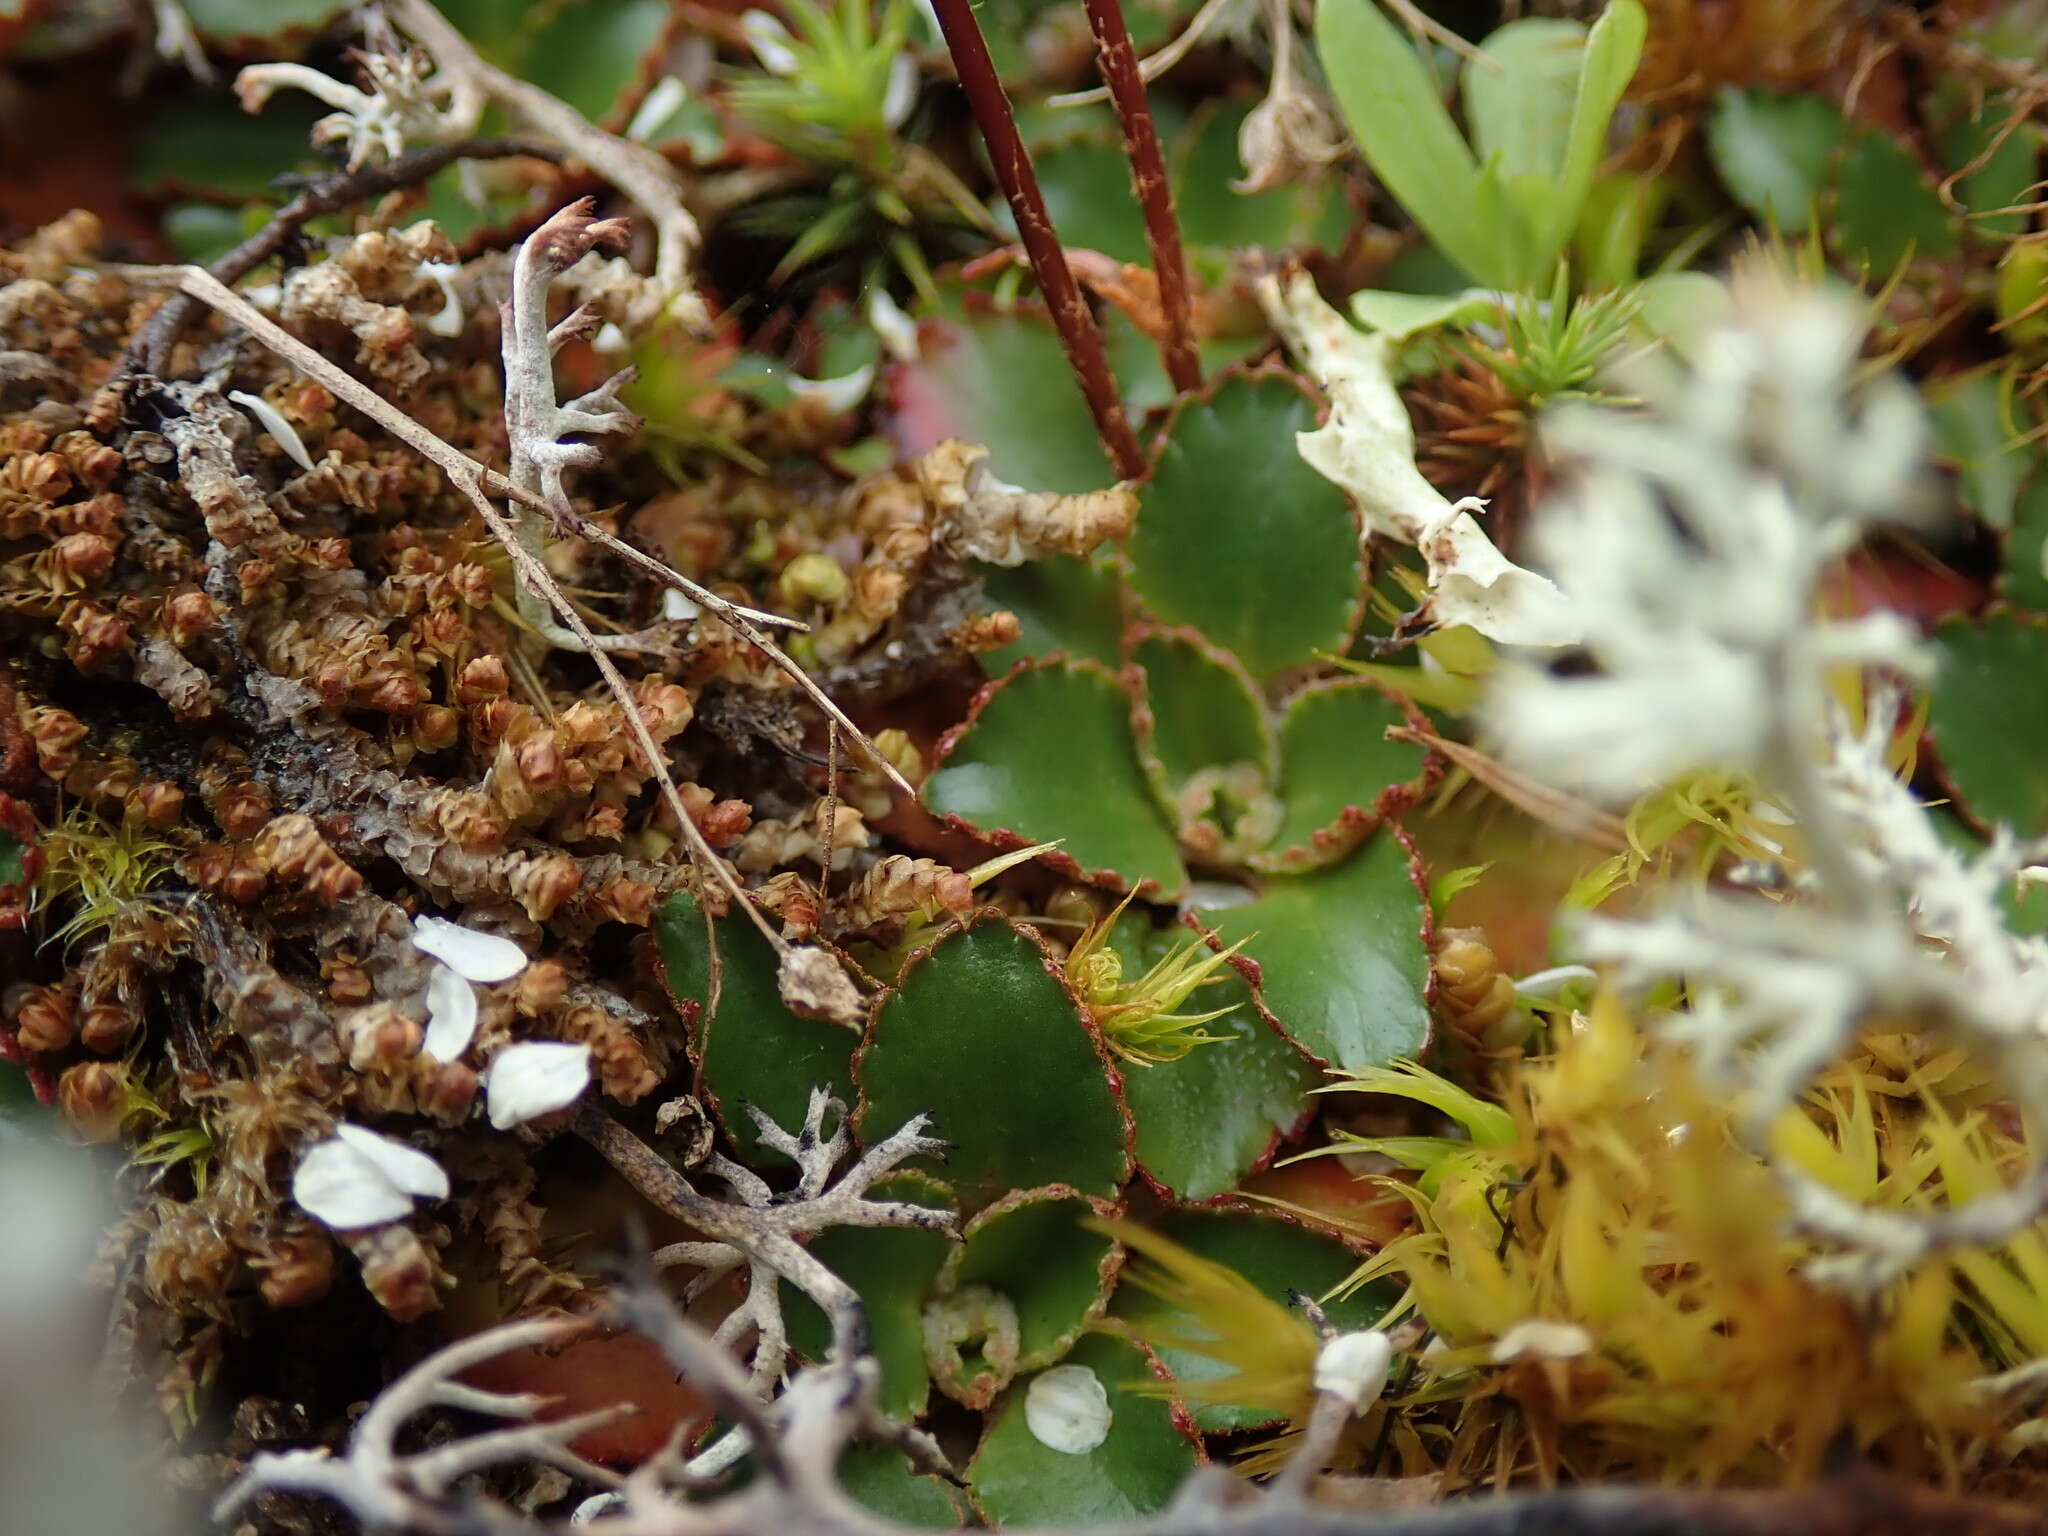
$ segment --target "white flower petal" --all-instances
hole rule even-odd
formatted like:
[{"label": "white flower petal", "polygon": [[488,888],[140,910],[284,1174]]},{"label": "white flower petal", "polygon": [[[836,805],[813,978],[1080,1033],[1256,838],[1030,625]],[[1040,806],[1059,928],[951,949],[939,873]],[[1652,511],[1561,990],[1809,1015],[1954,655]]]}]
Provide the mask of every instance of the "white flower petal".
[{"label": "white flower petal", "polygon": [[447,1198],[450,1188],[446,1173],[431,1157],[401,1142],[354,1125],[343,1124],[337,1127],[336,1135],[342,1142],[368,1161],[396,1188],[408,1194],[436,1199]]},{"label": "white flower petal", "polygon": [[643,143],[684,104],[688,97],[688,90],[683,80],[674,74],[666,74],[646,94],[625,130],[625,137]]},{"label": "white flower petal", "polygon": [[775,15],[755,8],[742,14],[739,25],[740,31],[755,52],[762,66],[772,74],[788,77],[799,73],[802,61],[791,46],[795,39],[786,26]]},{"label": "white flower petal", "polygon": [[422,1045],[422,1053],[444,1062],[453,1062],[461,1056],[474,1037],[478,1019],[478,1004],[473,984],[444,964],[435,964],[426,992],[428,1023]]},{"label": "white flower petal", "polygon": [[910,53],[897,54],[892,61],[882,106],[883,121],[892,129],[900,127],[909,116],[916,103],[920,84],[920,75],[915,61]]},{"label": "white flower petal", "polygon": [[1035,1377],[1026,1391],[1025,1410],[1027,1426],[1035,1438],[1051,1449],[1068,1454],[1086,1454],[1104,1443],[1113,1420],[1106,1390],[1091,1368],[1071,1363],[1049,1369]]},{"label": "white flower petal", "polygon": [[1385,1387],[1392,1358],[1391,1342],[1383,1332],[1367,1330],[1340,1334],[1322,1347],[1315,1362],[1314,1383],[1318,1392],[1337,1394],[1360,1412],[1377,1399]]},{"label": "white flower petal", "polygon": [[229,390],[225,396],[249,411],[263,428],[303,470],[311,472],[315,465],[299,434],[287,419],[270,403],[247,391]]},{"label": "white flower petal", "polygon": [[472,982],[488,984],[510,979],[524,969],[529,961],[524,951],[509,939],[476,931],[437,916],[415,917],[413,941],[418,949],[444,962],[460,976]]},{"label": "white flower petal", "polygon": [[329,1227],[343,1231],[360,1229],[402,1219],[410,1213],[414,1195],[442,1198],[448,1194],[448,1181],[440,1166],[420,1152],[357,1126],[338,1126],[336,1136],[311,1148],[302,1158],[293,1178],[293,1198],[300,1206]]},{"label": "white flower petal", "polygon": [[815,399],[831,412],[851,411],[867,395],[873,383],[874,368],[871,362],[843,375],[821,380],[808,380],[791,374],[788,385],[793,395],[801,399]]},{"label": "white flower petal", "polygon": [[459,337],[463,332],[465,320],[453,279],[459,269],[457,264],[428,261],[419,263],[418,272],[434,281],[442,291],[444,301],[441,308],[420,323],[429,334],[448,338]]},{"label": "white flower petal", "polygon": [[904,362],[915,362],[920,355],[917,324],[878,283],[870,289],[867,304],[867,319],[891,357]]},{"label": "white flower petal", "polygon": [[492,1126],[502,1130],[568,1106],[578,1098],[590,1082],[590,1053],[588,1045],[551,1042],[528,1042],[507,1047],[491,1062],[487,1076],[487,1107]]}]

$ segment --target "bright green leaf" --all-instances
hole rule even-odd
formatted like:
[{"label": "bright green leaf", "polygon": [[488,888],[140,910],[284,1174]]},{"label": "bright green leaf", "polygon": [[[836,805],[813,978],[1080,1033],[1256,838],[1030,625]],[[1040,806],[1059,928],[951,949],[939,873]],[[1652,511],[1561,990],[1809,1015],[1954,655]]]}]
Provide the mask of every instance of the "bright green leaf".
[{"label": "bright green leaf", "polygon": [[1382,332],[1398,342],[1425,330],[1446,326],[1458,326],[1498,317],[1502,302],[1498,294],[1485,290],[1473,289],[1450,295],[1416,294],[1379,290],[1363,290],[1352,295],[1348,304],[1355,319],[1367,330]]},{"label": "bright green leaf", "polygon": [[1906,258],[1951,256],[1959,247],[1957,226],[1912,154],[1890,133],[1868,129],[1857,136],[1841,163],[1834,205],[1832,241],[1844,258],[1865,268],[1876,281],[1889,276]]},{"label": "bright green leaf", "polygon": [[1169,423],[1151,480],[1142,489],[1140,514],[1127,548],[1132,588],[1164,624],[1190,626],[1235,655],[1257,679],[1346,648],[1359,604],[1363,575],[1356,517],[1342,491],[1307,465],[1296,448],[1295,436],[1316,426],[1312,402],[1283,375],[1227,376],[1209,396],[1185,402]]},{"label": "bright green leaf", "polygon": [[2004,388],[1995,373],[1983,372],[1927,385],[1923,393],[1929,412],[1938,458],[1956,469],[1963,503],[1972,514],[1995,530],[2010,528],[2019,489],[2033,460],[2022,450],[2016,448]]},{"label": "bright green leaf", "polygon": [[1370,1066],[1420,1054],[1429,1038],[1429,1014],[1423,999],[1430,961],[1422,937],[1425,904],[1406,846],[1384,830],[1344,862],[1303,875],[1273,876],[1260,899],[1242,906],[1198,914],[1228,942],[1247,939],[1245,953],[1262,967],[1262,1000],[1291,1038],[1317,1057],[1338,1068]]},{"label": "bright green leaf", "polygon": [[921,1112],[933,1116],[933,1133],[950,1143],[944,1173],[971,1205],[983,1205],[1008,1190],[1060,1183],[1092,1195],[1111,1196],[1128,1176],[1127,1124],[1100,1047],[1051,956],[1031,937],[1003,921],[988,919],[947,934],[908,967],[899,990],[885,996],[877,1008],[857,1065],[861,1096],[859,1130],[870,1144]]},{"label": "bright green leaf", "polygon": [[1743,91],[1725,87],[1707,123],[1707,141],[1717,172],[1739,202],[1786,234],[1797,234],[1808,227],[1831,160],[1846,139],[1847,125],[1835,107],[1820,96],[1807,94],[1785,96],[1758,89]]},{"label": "bright green leaf", "polygon": [[1183,890],[1187,878],[1171,831],[1155,802],[1139,761],[1127,694],[1118,680],[1093,663],[1047,662],[1031,664],[991,687],[924,785],[923,798],[932,810],[959,817],[981,832],[1006,833],[1024,843],[1063,840],[1061,855],[1089,873],[1108,873],[1129,887],[1150,880],[1169,898]]},{"label": "bright green leaf", "polygon": [[744,1157],[782,1163],[786,1158],[759,1146],[758,1132],[743,1106],[755,1104],[785,1129],[802,1125],[813,1086],[825,1088],[848,1104],[853,1100],[851,1058],[859,1036],[843,1026],[799,1016],[783,1005],[777,984],[777,957],[753,926],[740,917],[713,923],[722,969],[716,1013],[711,1013],[712,970],[704,920],[694,896],[680,891],[666,902],[655,925],[669,987],[679,1006],[694,1002],[701,1008],[694,1033],[702,1093]]},{"label": "bright green leaf", "polygon": [[1370,835],[1385,814],[1403,809],[1419,795],[1427,753],[1421,746],[1386,739],[1387,728],[1411,724],[1407,709],[1370,679],[1360,677],[1311,683],[1288,702],[1281,727],[1279,796],[1284,816],[1267,854],[1255,862],[1261,867],[1297,869],[1338,859]]},{"label": "bright green leaf", "polygon": [[2018,704],[2034,695],[2048,678],[2048,620],[2010,610],[1995,610],[1976,620],[1955,617],[1938,628],[1942,664],[1933,690],[1929,729],[1942,767],[1964,811],[1979,823],[2004,823],[2024,841],[2048,833],[2048,714]]},{"label": "bright green leaf", "polygon": [[952,1530],[964,1525],[970,1510],[957,1490],[939,1477],[917,1473],[901,1451],[886,1445],[854,1445],[842,1452],[837,1470],[840,1487],[864,1508],[902,1525],[931,1530]]},{"label": "bright green leaf", "polygon": [[1122,602],[1120,577],[1113,568],[1081,557],[1054,555],[1010,567],[977,565],[988,609],[1007,609],[1019,617],[1019,640],[980,658],[992,675],[1001,675],[1018,661],[1057,652],[1112,668],[1121,666]]},{"label": "bright green leaf", "polygon": [[1064,1354],[1087,1324],[1102,1314],[1122,1255],[1120,1245],[1088,1223],[1111,1208],[1067,1188],[1057,1187],[1013,1192],[975,1215],[963,1230],[963,1243],[941,1279],[942,1292],[979,1284],[1000,1293],[1015,1306],[1018,1324],[1018,1370],[1030,1371],[1051,1364]]}]

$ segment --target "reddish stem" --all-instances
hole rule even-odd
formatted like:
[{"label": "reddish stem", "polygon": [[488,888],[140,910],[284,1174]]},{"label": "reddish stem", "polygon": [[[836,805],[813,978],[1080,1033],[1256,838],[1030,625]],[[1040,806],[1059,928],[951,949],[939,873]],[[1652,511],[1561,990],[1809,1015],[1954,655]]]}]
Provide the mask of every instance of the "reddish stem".
[{"label": "reddish stem", "polygon": [[1121,405],[1096,321],[1073,276],[1054,231],[1025,148],[969,0],[934,0],[934,7],[963,88],[1020,233],[1020,237],[1106,451],[1119,478],[1134,479],[1144,470],[1144,457]]},{"label": "reddish stem", "polygon": [[1143,80],[1119,0],[1085,0],[1098,48],[1099,62],[1121,124],[1134,187],[1142,211],[1166,326],[1162,355],[1170,378],[1178,392],[1187,393],[1201,388],[1201,371],[1190,325],[1190,301],[1183,247],[1170,187]]}]

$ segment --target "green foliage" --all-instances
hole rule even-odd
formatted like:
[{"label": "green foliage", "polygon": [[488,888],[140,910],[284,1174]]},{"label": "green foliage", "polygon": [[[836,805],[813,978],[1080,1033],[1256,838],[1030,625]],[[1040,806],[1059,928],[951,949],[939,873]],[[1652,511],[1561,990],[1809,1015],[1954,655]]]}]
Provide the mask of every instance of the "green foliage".
[{"label": "green foliage", "polygon": [[38,839],[43,862],[31,888],[32,905],[38,910],[57,907],[69,911],[65,921],[45,934],[45,942],[65,949],[107,933],[117,922],[166,909],[148,895],[171,871],[172,846],[135,823],[106,821],[82,805],[74,805],[59,824]]},{"label": "green foliage", "polygon": [[2003,823],[2024,839],[2048,833],[2048,721],[2036,710],[2016,706],[2048,672],[2048,619],[2011,610],[1996,610],[1977,621],[1955,618],[1940,626],[1941,668],[1933,690],[1929,728],[1942,768],[1962,808],[1976,823]]},{"label": "green foliage", "polygon": [[1422,58],[1373,0],[1319,0],[1315,36],[1324,69],[1346,119],[1375,174],[1434,243],[1474,281],[1493,288],[1524,289],[1546,278],[1582,218],[1605,148],[1609,121],[1641,55],[1648,22],[1637,0],[1613,0],[1589,31],[1574,23],[1537,17],[1510,23],[1489,37],[1463,75],[1463,98],[1473,140],[1461,137]]},{"label": "green foliage", "polygon": [[1798,234],[1810,226],[1831,162],[1847,138],[1847,127],[1839,112],[1824,99],[1809,95],[1783,96],[1759,89],[1743,91],[1725,88],[1707,124],[1707,139],[1717,172],[1732,193],[1745,207],[1783,234]]},{"label": "green foliage", "polygon": [[963,1242],[946,1269],[943,1290],[980,1285],[1001,1293],[1015,1306],[1018,1329],[1017,1370],[1038,1370],[1064,1357],[1087,1325],[1103,1314],[1122,1256],[1122,1248],[1092,1220],[1108,1208],[1062,1186],[1014,1192],[975,1215],[963,1228]]}]

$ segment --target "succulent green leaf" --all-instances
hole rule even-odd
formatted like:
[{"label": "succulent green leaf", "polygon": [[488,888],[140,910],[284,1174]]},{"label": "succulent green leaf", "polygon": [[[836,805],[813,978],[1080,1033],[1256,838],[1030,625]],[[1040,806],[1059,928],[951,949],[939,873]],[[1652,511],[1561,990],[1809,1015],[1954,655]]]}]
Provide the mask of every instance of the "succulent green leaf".
[{"label": "succulent green leaf", "polygon": [[1506,238],[1481,215],[1480,169],[1441,99],[1438,86],[1412,44],[1382,12],[1375,0],[1318,0],[1314,35],[1321,64],[1344,118],[1376,176],[1437,247],[1477,283],[1496,288],[1514,286],[1522,230]]},{"label": "succulent green leaf", "polygon": [[855,1445],[842,1452],[837,1470],[840,1487],[863,1507],[901,1525],[930,1530],[953,1530],[964,1524],[970,1512],[963,1495],[942,1479],[915,1471],[904,1454],[893,1447],[880,1445]]},{"label": "succulent green leaf", "polygon": [[[1066,246],[1095,251],[1124,263],[1146,263],[1149,252],[1142,213],[1132,187],[1129,162],[1114,134],[1106,138],[1090,136],[1040,150],[1033,158],[1050,220]],[[1006,207],[998,216],[1003,228],[1015,229]]]},{"label": "succulent green leaf", "polygon": [[1010,567],[978,565],[988,609],[1010,609],[1019,619],[1019,640],[980,658],[992,674],[999,675],[1023,659],[1059,652],[1114,668],[1121,664],[1121,578],[1112,567],[1079,557],[1055,555]]},{"label": "succulent green leaf", "polygon": [[[1358,1256],[1337,1238],[1283,1215],[1233,1210],[1184,1210],[1168,1214],[1156,1227],[1160,1234],[1201,1257],[1229,1267],[1276,1302],[1291,1307],[1290,1290],[1322,1300],[1357,1267]],[[1124,1284],[1113,1297],[1112,1314],[1134,1325],[1143,1337],[1149,1325],[1185,1335],[1203,1333],[1202,1324],[1173,1304],[1134,1285]],[[1394,1299],[1385,1285],[1325,1301],[1326,1314],[1340,1330],[1374,1326]],[[1225,1403],[1201,1406],[1195,1413],[1198,1427],[1211,1432],[1262,1427],[1276,1422],[1269,1411]],[[1225,1364],[1191,1351],[1158,1344],[1158,1356],[1177,1379],[1192,1382],[1214,1380],[1230,1372]]]},{"label": "succulent green leaf", "polygon": [[1127,694],[1119,681],[1097,665],[1053,660],[1026,665],[986,690],[966,724],[946,740],[938,766],[923,787],[926,805],[1012,846],[1063,839],[1056,858],[1089,873],[1108,873],[1130,888],[1149,881],[1168,897],[1183,891],[1187,878],[1171,831],[1155,803],[1139,761]]},{"label": "succulent green leaf", "polygon": [[229,96],[181,94],[166,98],[151,116],[146,128],[132,136],[129,182],[153,196],[173,191],[237,202],[274,194],[274,179],[314,163],[307,141],[313,122],[325,110],[299,93],[279,93],[259,115],[244,114]]},{"label": "succulent green leaf", "polygon": [[1423,790],[1429,755],[1420,745],[1387,740],[1387,728],[1413,723],[1408,706],[1366,677],[1317,681],[1298,692],[1287,705],[1281,726],[1279,798],[1284,814],[1269,851],[1254,861],[1261,868],[1298,869],[1339,859],[1370,835],[1384,817],[1411,805]]},{"label": "succulent green leaf", "polygon": [[2038,613],[2048,613],[2048,475],[2037,469],[2024,492],[2019,495],[2012,523],[2004,542],[2004,568],[1998,587],[2001,596],[2014,605]]},{"label": "succulent green leaf", "polygon": [[1707,144],[1718,174],[1739,202],[1784,233],[1799,233],[1808,227],[1830,163],[1847,136],[1847,124],[1833,105],[1817,94],[1781,95],[1760,89],[1724,89],[1707,123]]},{"label": "succulent green leaf", "polygon": [[1935,635],[1942,652],[1940,671],[1933,689],[1929,727],[1945,775],[1962,808],[1977,824],[2005,823],[2023,840],[2048,832],[2048,716],[2015,703],[2031,695],[2048,672],[2048,619],[2001,608],[1976,620],[1957,618],[1942,624]]},{"label": "succulent green leaf", "polygon": [[[892,1416],[909,1420],[923,1413],[929,1390],[922,1333],[922,1302],[956,1247],[955,1240],[944,1233],[916,1229],[834,1227],[808,1243],[809,1251],[858,1293],[864,1305],[873,1351],[881,1369],[881,1407]],[[823,1360],[832,1340],[830,1324],[822,1310],[784,1281],[781,1292],[792,1347],[807,1360]],[[875,1198],[904,1201],[937,1209],[951,1208],[943,1185],[912,1172],[883,1180],[875,1186]]]},{"label": "succulent green leaf", "polygon": [[1429,1015],[1424,999],[1430,963],[1423,937],[1427,906],[1408,847],[1384,829],[1347,860],[1306,874],[1272,876],[1259,900],[1241,906],[1197,914],[1227,942],[1246,939],[1245,953],[1261,967],[1261,1000],[1291,1038],[1318,1059],[1340,1068],[1371,1066],[1420,1054],[1429,1036]]},{"label": "succulent green leaf", "polygon": [[252,39],[275,40],[292,31],[309,31],[326,25],[348,9],[348,0],[183,0],[183,11],[195,30],[204,39],[218,43]]},{"label": "succulent green leaf", "polygon": [[812,1087],[824,1087],[849,1105],[853,1098],[851,1062],[859,1035],[842,1026],[796,1015],[783,1004],[777,984],[777,956],[750,923],[733,917],[712,924],[722,966],[716,1009],[712,1011],[712,964],[703,915],[693,894],[680,892],[670,897],[657,919],[656,931],[670,991],[680,1006],[698,1004],[693,1046],[700,1073],[700,1090],[744,1159],[784,1163],[784,1156],[763,1147],[745,1104],[755,1104],[783,1127],[802,1124]]},{"label": "succulent green leaf", "polygon": [[668,0],[581,0],[577,5],[558,8],[532,35],[525,52],[523,78],[566,101],[593,122],[615,127],[623,124],[628,94],[640,80],[641,68],[666,35],[674,11]]},{"label": "succulent green leaf", "polygon": [[1578,226],[1607,147],[1608,130],[1615,110],[1640,61],[1649,23],[1639,0],[1610,0],[1586,38],[1562,163],[1553,180],[1538,173],[1531,180],[1544,188],[1540,207],[1548,208],[1548,218],[1535,218],[1536,246],[1522,275],[1523,285],[1542,279]]},{"label": "succulent green leaf", "polygon": [[990,471],[1003,480],[1034,490],[1077,492],[1110,486],[1117,478],[1104,453],[1055,332],[1043,314],[1034,310],[992,311],[978,304],[952,303],[921,325],[922,357],[916,362],[889,370],[890,434],[904,453],[919,454],[949,436],[988,447]]},{"label": "succulent green leaf", "polygon": [[1924,391],[1938,458],[1956,468],[1962,501],[1971,513],[1993,529],[2004,530],[2011,526],[2020,486],[2033,461],[2025,451],[2015,446],[2010,406],[1999,378],[1986,371],[1930,385]]},{"label": "succulent green leaf", "polygon": [[1313,177],[1305,184],[1252,193],[1236,191],[1231,184],[1243,176],[1238,144],[1240,130],[1251,109],[1250,102],[1230,101],[1204,105],[1181,138],[1172,174],[1176,211],[1185,241],[1201,262],[1206,248],[1222,254],[1254,246],[1273,251],[1296,250],[1308,245],[1331,248],[1342,241],[1349,215],[1334,177]]},{"label": "succulent green leaf", "polygon": [[1363,574],[1357,520],[1343,492],[1308,466],[1296,449],[1296,434],[1316,427],[1314,405],[1286,376],[1269,373],[1225,376],[1206,397],[1185,401],[1170,423],[1150,480],[1142,490],[1140,515],[1127,549],[1132,587],[1162,623],[1196,628],[1210,641],[1234,653],[1257,679],[1312,661],[1319,652],[1343,652],[1356,619]]},{"label": "succulent green leaf", "polygon": [[1957,200],[1971,216],[1967,227],[1979,236],[2003,240],[2021,232],[2027,222],[2025,212],[1995,212],[2022,204],[2035,180],[2041,142],[2039,131],[2027,120],[2006,132],[2015,109],[2010,99],[1970,101],[1970,92],[1956,79],[1944,79],[1934,92],[1933,113],[1944,122],[1936,136],[1942,165],[1950,175],[1976,167],[1958,178],[1953,189]]},{"label": "succulent green leaf", "polygon": [[1348,303],[1354,317],[1366,330],[1382,332],[1394,340],[1402,340],[1426,330],[1496,318],[1501,311],[1501,297],[1488,290],[1470,289],[1447,295],[1394,292],[1389,290],[1363,290],[1352,295]]},{"label": "succulent green leaf", "polygon": [[1152,1362],[1141,1349],[1099,1333],[1082,1339],[1062,1364],[1090,1369],[1106,1391],[1112,1418],[1105,1439],[1094,1449],[1078,1454],[1046,1445],[1032,1432],[1025,1413],[1030,1380],[1019,1381],[1001,1401],[965,1476],[978,1507],[992,1523],[1073,1527],[1112,1523],[1153,1514],[1167,1503],[1197,1461],[1196,1445],[1176,1423],[1173,1409],[1160,1392]]},{"label": "succulent green leaf", "polygon": [[1461,73],[1461,100],[1478,162],[1495,162],[1503,176],[1555,179],[1562,171],[1569,141],[1577,80],[1586,47],[1586,27],[1572,20],[1537,17],[1510,22],[1491,33],[1465,64]]},{"label": "succulent green leaf", "polygon": [[[1270,1156],[1278,1140],[1304,1118],[1307,1092],[1321,1079],[1318,1070],[1254,1006],[1249,985],[1234,969],[1223,968],[1215,985],[1202,988],[1187,1005],[1203,1011],[1227,1007],[1232,1011],[1200,1026],[1213,1039],[1176,1060],[1123,1068],[1124,1091],[1135,1125],[1135,1147],[1140,1167],[1149,1180],[1178,1199],[1203,1200],[1228,1190]],[[1126,975],[1138,974],[1187,935],[1179,926],[1153,930],[1148,925],[1137,950],[1125,954]]]},{"label": "succulent green leaf", "polygon": [[1882,280],[1910,256],[1940,257],[1954,254],[1959,247],[1956,225],[1914,156],[1890,133],[1868,129],[1856,137],[1841,164],[1834,203],[1833,241],[1844,257],[1865,267],[1874,279]]},{"label": "succulent green leaf", "polygon": [[1114,1208],[1058,1185],[1010,1193],[972,1218],[939,1286],[943,1292],[978,1284],[1000,1293],[1015,1306],[1018,1326],[1018,1369],[1028,1371],[1052,1364],[1065,1353],[1088,1323],[1101,1316],[1123,1255],[1120,1243],[1087,1223]]},{"label": "succulent green leaf", "polygon": [[1162,806],[1184,843],[1204,857],[1227,857],[1241,845],[1258,847],[1269,837],[1278,813],[1270,791],[1277,770],[1273,736],[1250,678],[1232,655],[1207,644],[1193,630],[1145,632],[1132,646],[1132,661],[1143,671],[1143,705],[1136,715],[1141,758]]},{"label": "succulent green leaf", "polygon": [[861,1093],[859,1131],[870,1144],[921,1112],[933,1116],[934,1133],[950,1143],[946,1175],[970,1207],[983,1205],[1009,1190],[1061,1183],[1089,1195],[1112,1196],[1129,1174],[1128,1123],[1101,1046],[1059,970],[1058,962],[1032,935],[991,917],[948,933],[907,965],[900,988],[879,1001],[856,1067]]}]

